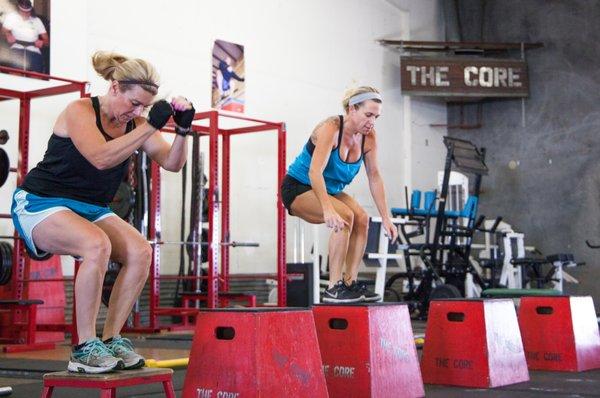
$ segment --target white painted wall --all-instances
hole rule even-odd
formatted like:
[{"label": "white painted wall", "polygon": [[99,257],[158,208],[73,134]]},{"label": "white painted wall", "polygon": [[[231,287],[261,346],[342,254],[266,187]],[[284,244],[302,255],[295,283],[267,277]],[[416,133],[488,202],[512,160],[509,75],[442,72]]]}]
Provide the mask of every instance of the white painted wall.
[{"label": "white painted wall", "polygon": [[[328,116],[341,112],[340,100],[345,89],[357,85],[372,85],[381,89],[384,99],[383,113],[377,125],[380,138],[380,165],[387,186],[389,205],[403,205],[404,184],[417,185],[417,179],[430,180],[433,188],[438,163],[442,160],[437,144],[444,132],[432,129],[427,125],[445,121],[445,105],[405,99],[400,92],[398,54],[377,44],[375,39],[406,36],[407,27],[402,24],[403,19],[409,21],[408,35],[413,39],[440,40],[443,29],[439,15],[439,0],[414,1],[358,0],[233,0],[224,5],[218,2],[183,0],[173,3],[156,0],[104,1],[56,0],[52,2],[52,37],[51,70],[54,75],[90,81],[92,94],[103,94],[107,84],[95,75],[89,61],[91,54],[98,49],[112,50],[147,59],[156,66],[162,77],[161,95],[183,94],[193,101],[197,110],[207,110],[210,105],[211,71],[211,50],[215,38],[244,44],[246,53],[246,113],[254,117],[287,122],[288,164],[294,159],[317,122]],[[231,272],[270,272],[275,270],[275,214],[276,134],[264,133],[235,138],[232,148],[232,239],[258,241],[262,246],[257,249],[243,248],[232,250]],[[41,159],[55,117],[70,99],[66,96],[43,100],[34,106],[30,160],[30,167]],[[178,174],[163,172],[163,240],[177,240],[179,234],[180,178]],[[369,213],[375,214],[365,177],[362,172],[348,192],[364,204]],[[16,106],[14,101],[0,102],[0,125],[16,133]],[[166,273],[176,272],[178,261],[176,247],[164,247],[162,271]],[[0,211],[5,212],[9,207],[10,183],[0,189]],[[16,164],[16,140],[14,136],[7,149]],[[9,222],[1,222],[0,234],[13,232]],[[322,230],[321,252],[326,253],[326,231]],[[292,236],[289,232],[288,253],[291,262]],[[429,147],[423,144],[424,137],[429,137]],[[409,111],[411,120],[405,120],[403,115]],[[288,217],[288,225],[295,225],[295,220]]]}]

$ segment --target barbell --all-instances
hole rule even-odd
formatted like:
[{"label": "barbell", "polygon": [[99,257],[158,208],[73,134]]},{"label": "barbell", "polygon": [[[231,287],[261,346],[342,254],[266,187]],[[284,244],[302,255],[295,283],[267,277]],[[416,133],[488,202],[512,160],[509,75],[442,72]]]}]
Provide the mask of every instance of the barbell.
[{"label": "barbell", "polygon": [[[148,243],[152,245],[173,245],[196,246],[201,246],[206,247],[209,245],[208,242],[190,242],[176,241],[148,240]],[[257,242],[246,242],[230,241],[228,242],[221,242],[218,244],[222,246],[239,247],[258,247],[261,245]]]},{"label": "barbell", "polygon": [[[152,245],[175,245],[196,246],[200,246],[207,247],[209,242],[192,242],[174,241],[152,240],[148,240],[148,243]],[[242,247],[260,247],[260,243],[256,242],[230,241],[228,242],[221,242],[220,244],[221,246]],[[1,235],[0,238],[5,239],[15,239],[14,236],[5,235]]]}]

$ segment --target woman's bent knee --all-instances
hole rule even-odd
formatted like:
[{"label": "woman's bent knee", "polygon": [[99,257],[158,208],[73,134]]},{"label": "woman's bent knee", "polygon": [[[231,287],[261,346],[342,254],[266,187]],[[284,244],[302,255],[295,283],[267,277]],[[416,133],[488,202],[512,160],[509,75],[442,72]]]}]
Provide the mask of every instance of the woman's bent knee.
[{"label": "woman's bent knee", "polygon": [[90,260],[100,262],[102,262],[106,268],[112,250],[111,243],[107,235],[103,232],[99,231],[88,238],[84,246],[82,255],[85,260]]},{"label": "woman's bent knee", "polygon": [[369,217],[367,213],[363,210],[360,211],[354,214],[354,230],[360,231],[365,233],[368,231],[369,223]]},{"label": "woman's bent knee", "polygon": [[148,268],[151,263],[153,252],[152,247],[146,242],[141,242],[127,247],[127,255],[128,263],[135,263],[139,264],[143,267]]}]

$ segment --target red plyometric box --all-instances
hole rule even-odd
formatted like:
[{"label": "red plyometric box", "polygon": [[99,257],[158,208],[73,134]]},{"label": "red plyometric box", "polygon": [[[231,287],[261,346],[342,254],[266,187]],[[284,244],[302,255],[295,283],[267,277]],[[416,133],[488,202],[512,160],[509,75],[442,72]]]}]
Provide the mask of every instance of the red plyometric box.
[{"label": "red plyometric box", "polygon": [[[36,325],[65,324],[65,314],[66,300],[64,282],[60,280],[54,281],[44,281],[44,279],[63,279],[60,256],[53,256],[43,261],[35,261],[25,256],[25,275],[30,281],[25,284],[24,292],[21,298],[25,300],[32,299],[41,300],[45,303],[38,306],[36,313]],[[26,321],[27,313],[16,314],[15,319],[8,313],[2,313],[0,317],[0,338],[25,339],[27,333],[23,330],[11,328],[10,325],[17,322],[21,323]],[[53,332],[37,331],[36,336],[36,343],[55,342],[64,342],[64,332]],[[0,286],[0,299],[12,299],[16,297],[12,284]]]},{"label": "red plyometric box", "polygon": [[600,334],[593,301],[589,296],[581,297],[555,296],[553,297],[525,297],[521,299],[519,311],[519,321],[529,369],[565,371],[581,371],[600,368]]},{"label": "red plyometric box", "polygon": [[183,392],[183,398],[205,398],[226,397],[231,398],[254,397],[327,397],[327,388],[321,365],[321,360],[312,312],[308,310],[278,309],[238,309],[201,310],[196,319],[196,327]]},{"label": "red plyometric box", "polygon": [[433,300],[430,305],[425,337],[425,341],[421,366],[425,383],[485,388],[495,387],[528,381],[529,377],[524,351],[513,301],[508,299],[470,299]]},{"label": "red plyometric box", "polygon": [[[30,299],[41,299],[45,303],[37,308],[37,325],[59,324],[60,325],[65,323],[65,309],[66,305],[65,282],[61,280],[63,276],[61,258],[59,255],[55,255],[44,261],[36,261],[29,258],[28,256],[25,258],[26,268],[29,272],[29,279],[31,280],[26,286],[26,296]],[[65,338],[64,332],[53,332],[41,331],[36,333],[36,338],[37,342],[63,342]],[[56,281],[46,281],[43,279],[60,279]],[[39,282],[34,281],[41,279]]]},{"label": "red plyometric box", "polygon": [[424,389],[407,306],[403,304],[363,304],[359,305],[314,305],[313,310],[325,376],[330,397],[424,397]]}]

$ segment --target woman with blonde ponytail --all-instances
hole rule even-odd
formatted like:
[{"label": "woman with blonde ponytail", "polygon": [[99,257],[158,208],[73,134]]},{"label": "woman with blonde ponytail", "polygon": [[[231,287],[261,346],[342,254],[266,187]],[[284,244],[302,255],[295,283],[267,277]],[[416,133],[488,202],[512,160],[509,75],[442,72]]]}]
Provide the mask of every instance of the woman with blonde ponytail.
[{"label": "woman with blonde ponytail", "polygon": [[[108,206],[128,168],[130,156],[140,149],[167,171],[179,171],[186,161],[187,146],[186,139],[195,112],[191,103],[182,97],[155,101],[159,86],[157,71],[147,61],[101,50],[92,56],[92,65],[96,72],[108,82],[108,90],[104,95],[74,100],[57,117],[43,160],[27,174],[24,181],[15,191],[11,210],[14,223],[31,256],[40,259],[51,253],[72,255],[82,259],[75,283],[76,315],[79,344],[73,347],[68,367],[69,372],[101,373],[119,369],[132,369],[144,366],[145,359],[135,352],[131,342],[119,334],[147,278],[153,249],[137,230],[114,214]],[[96,337],[95,323],[99,308],[104,275],[110,259],[123,264],[112,291],[101,340]],[[160,130],[172,116],[176,126],[176,137],[171,145],[162,138]],[[147,107],[149,111],[146,117],[142,116]]]},{"label": "woman with blonde ponytail", "polygon": [[289,213],[311,223],[325,223],[332,231],[329,242],[329,287],[325,290],[322,300],[329,303],[347,303],[380,301],[381,297],[367,289],[365,284],[357,282],[358,269],[366,247],[369,217],[363,208],[343,190],[356,176],[364,162],[372,196],[382,219],[385,232],[392,241],[397,239],[397,230],[390,220],[383,182],[377,163],[377,141],[374,126],[382,107],[382,97],[375,88],[365,86],[349,90],[344,96],[342,103],[344,114],[327,118],[317,125],[300,154],[289,167],[281,188],[282,200]]}]

